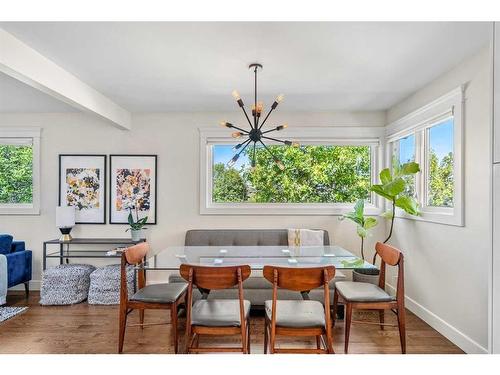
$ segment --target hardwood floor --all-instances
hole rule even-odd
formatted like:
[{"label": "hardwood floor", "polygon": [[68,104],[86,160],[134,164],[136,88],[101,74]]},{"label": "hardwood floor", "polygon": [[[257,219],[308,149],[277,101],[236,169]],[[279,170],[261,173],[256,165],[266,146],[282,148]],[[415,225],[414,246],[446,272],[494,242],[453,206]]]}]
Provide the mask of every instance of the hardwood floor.
[{"label": "hardwood floor", "polygon": [[[43,307],[38,304],[39,294],[33,291],[27,301],[23,294],[9,294],[7,301],[8,306],[29,306],[28,311],[14,318],[0,323],[0,353],[116,353],[118,334],[118,306],[91,306],[86,303],[70,306],[59,306]],[[383,353],[400,354],[398,331],[396,327],[387,327],[382,332],[378,325],[364,325],[354,324],[351,329],[349,353]],[[407,353],[463,353],[460,349],[412,313],[407,311]],[[170,325],[156,325],[143,328],[137,327],[128,327],[125,338],[124,353],[174,353],[170,340]],[[251,353],[263,353],[264,321],[262,313],[255,313],[251,320]],[[333,328],[335,353],[343,353],[344,330],[342,320]],[[279,347],[315,346],[315,339],[293,338],[277,342]],[[146,311],[146,323],[167,322],[169,318],[169,311]],[[361,311],[355,318],[368,318],[376,320],[378,315]],[[180,318],[181,337],[180,348],[184,348],[184,319]],[[236,342],[237,337],[217,340],[221,346]],[[129,317],[129,324],[138,324],[138,312],[132,312]],[[396,323],[394,315],[386,312],[386,323]],[[199,341],[203,346],[203,338]]]}]

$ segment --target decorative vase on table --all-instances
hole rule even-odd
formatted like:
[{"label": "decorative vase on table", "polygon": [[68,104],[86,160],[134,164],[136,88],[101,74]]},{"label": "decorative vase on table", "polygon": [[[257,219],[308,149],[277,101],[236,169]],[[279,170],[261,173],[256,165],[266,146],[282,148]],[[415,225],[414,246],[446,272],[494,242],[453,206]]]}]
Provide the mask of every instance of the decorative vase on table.
[{"label": "decorative vase on table", "polygon": [[131,232],[131,237],[132,241],[137,242],[138,242],[143,238],[143,234],[141,229],[137,230],[132,229],[130,232]]}]

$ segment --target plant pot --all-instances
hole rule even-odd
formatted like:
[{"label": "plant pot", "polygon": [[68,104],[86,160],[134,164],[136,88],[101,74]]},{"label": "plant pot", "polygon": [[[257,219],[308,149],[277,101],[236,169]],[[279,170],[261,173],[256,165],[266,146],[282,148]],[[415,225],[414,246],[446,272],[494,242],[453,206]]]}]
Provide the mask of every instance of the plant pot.
[{"label": "plant pot", "polygon": [[131,229],[130,231],[131,233],[131,237],[132,241],[137,242],[139,242],[142,238],[142,230],[135,230]]},{"label": "plant pot", "polygon": [[358,282],[363,282],[378,285],[379,281],[379,275],[380,271],[377,269],[357,269],[353,270],[352,275],[353,281]]}]

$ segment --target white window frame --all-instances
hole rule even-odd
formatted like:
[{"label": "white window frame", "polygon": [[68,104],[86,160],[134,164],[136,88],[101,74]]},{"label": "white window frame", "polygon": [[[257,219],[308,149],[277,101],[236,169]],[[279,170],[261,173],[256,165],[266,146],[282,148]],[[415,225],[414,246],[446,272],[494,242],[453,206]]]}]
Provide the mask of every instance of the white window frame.
[{"label": "white window frame", "polygon": [[[205,215],[340,215],[352,210],[353,204],[335,203],[269,203],[265,204],[244,202],[240,203],[217,203],[212,201],[212,161],[213,157],[212,146],[216,144],[234,144],[234,140],[226,129],[210,128],[199,128],[200,136],[200,214]],[[286,129],[281,136],[293,141],[297,141],[304,145],[324,144],[333,145],[367,145],[372,146],[371,165],[372,183],[375,183],[383,163],[384,150],[384,127],[291,127]],[[382,211],[383,201],[376,195],[372,193],[371,202],[365,206],[365,214],[370,215],[379,215]]]},{"label": "white window frame", "polygon": [[[412,216],[399,209],[396,210],[396,217],[457,226],[464,226],[464,164],[463,160],[464,96],[465,85],[464,84],[421,108],[388,125],[386,129],[387,154],[386,155],[387,164],[389,168],[394,154],[395,142],[411,134],[415,134],[415,161],[420,164],[422,172],[417,174],[415,184],[415,189],[422,212],[422,216]],[[454,119],[454,138],[453,145],[454,161],[453,165],[454,181],[454,194],[453,207],[436,207],[427,205],[427,186],[429,179],[427,150],[429,145],[428,129],[450,117]]]},{"label": "white window frame", "polygon": [[33,200],[31,204],[0,204],[0,215],[40,215],[40,142],[41,128],[19,128],[15,127],[11,128],[4,127],[0,127],[0,138],[25,139],[29,139],[32,145],[33,151],[33,171],[32,176],[33,182]]}]

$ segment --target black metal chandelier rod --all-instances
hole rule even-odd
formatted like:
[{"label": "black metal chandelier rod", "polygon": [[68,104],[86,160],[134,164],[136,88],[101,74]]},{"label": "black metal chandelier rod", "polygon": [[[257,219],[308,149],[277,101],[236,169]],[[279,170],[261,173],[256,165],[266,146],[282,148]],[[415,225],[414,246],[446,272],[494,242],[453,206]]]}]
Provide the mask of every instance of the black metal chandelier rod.
[{"label": "black metal chandelier rod", "polygon": [[277,162],[281,163],[281,160],[277,157],[275,155],[260,139],[259,141],[263,146],[268,153],[272,156],[273,160],[277,163]]}]

